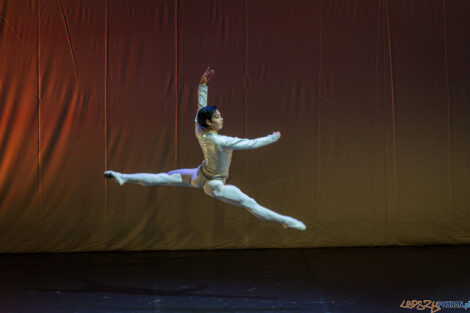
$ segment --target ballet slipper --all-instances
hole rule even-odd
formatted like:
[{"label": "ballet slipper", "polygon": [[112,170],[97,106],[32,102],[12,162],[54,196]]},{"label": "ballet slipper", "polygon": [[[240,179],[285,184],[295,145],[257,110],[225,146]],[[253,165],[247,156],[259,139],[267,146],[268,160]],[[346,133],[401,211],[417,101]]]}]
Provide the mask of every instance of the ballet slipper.
[{"label": "ballet slipper", "polygon": [[124,183],[123,179],[120,177],[119,173],[113,171],[109,171],[109,170],[104,172],[104,177],[112,179],[118,183],[119,185],[123,185]]},{"label": "ballet slipper", "polygon": [[306,227],[304,223],[293,218],[289,217],[288,217],[285,222],[282,223],[282,224],[285,229],[292,228],[302,231],[306,231]]}]

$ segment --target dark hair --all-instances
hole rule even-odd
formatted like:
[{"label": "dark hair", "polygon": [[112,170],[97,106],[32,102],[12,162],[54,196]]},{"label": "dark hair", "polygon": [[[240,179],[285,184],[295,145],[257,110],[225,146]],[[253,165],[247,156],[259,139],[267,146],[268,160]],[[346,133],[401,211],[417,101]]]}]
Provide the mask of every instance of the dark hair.
[{"label": "dark hair", "polygon": [[217,109],[216,106],[206,106],[199,110],[199,111],[197,115],[197,120],[198,124],[205,128],[209,127],[208,126],[206,122],[208,120],[210,120],[212,123],[212,118],[214,114],[215,114]]}]

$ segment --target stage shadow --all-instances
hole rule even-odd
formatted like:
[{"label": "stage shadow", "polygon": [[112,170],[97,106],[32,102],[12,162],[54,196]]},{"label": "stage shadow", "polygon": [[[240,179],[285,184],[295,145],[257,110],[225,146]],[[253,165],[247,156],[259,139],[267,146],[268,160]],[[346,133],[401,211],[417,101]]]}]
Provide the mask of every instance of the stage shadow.
[{"label": "stage shadow", "polygon": [[241,299],[273,300],[278,299],[275,297],[267,297],[245,296],[238,295],[210,294],[195,293],[207,289],[207,285],[202,284],[192,288],[182,288],[175,290],[167,290],[151,288],[122,287],[118,286],[114,286],[99,282],[94,280],[71,276],[64,276],[66,278],[84,283],[85,287],[78,289],[66,289],[26,288],[22,288],[20,289],[42,292],[57,292],[80,293],[93,293],[97,292],[106,293],[117,293],[129,295],[165,296],[214,298]]}]

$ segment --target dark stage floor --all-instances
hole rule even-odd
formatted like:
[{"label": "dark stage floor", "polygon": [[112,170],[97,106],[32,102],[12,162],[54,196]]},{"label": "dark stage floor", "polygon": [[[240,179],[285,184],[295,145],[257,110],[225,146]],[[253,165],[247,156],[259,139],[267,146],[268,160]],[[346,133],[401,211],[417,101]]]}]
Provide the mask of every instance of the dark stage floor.
[{"label": "dark stage floor", "polygon": [[[333,248],[305,249],[132,252],[60,254],[32,254],[0,255],[0,313],[110,312],[349,312],[439,312],[428,308],[401,308],[402,300],[470,301],[470,246],[432,246],[427,247]],[[465,312],[465,309],[442,308],[440,312]]]}]

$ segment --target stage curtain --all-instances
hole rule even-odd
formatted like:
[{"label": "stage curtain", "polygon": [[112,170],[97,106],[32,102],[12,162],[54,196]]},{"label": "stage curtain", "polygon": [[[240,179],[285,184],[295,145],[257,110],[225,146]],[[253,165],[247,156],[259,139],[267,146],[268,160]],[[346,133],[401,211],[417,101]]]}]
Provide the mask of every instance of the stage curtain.
[{"label": "stage curtain", "polygon": [[[444,244],[470,244],[470,45],[470,1],[460,0],[290,0],[204,0],[0,0],[0,253],[124,250],[267,248]],[[198,81],[207,66],[213,67],[217,73],[209,85],[209,105],[217,105],[225,121],[222,134],[253,139],[280,130],[281,141],[260,149],[234,152],[229,181],[267,208],[305,221],[307,231],[284,230],[280,225],[258,220],[246,210],[207,197],[201,189],[158,186],[119,185],[102,177],[106,168],[126,173],[147,172],[155,173],[198,166],[204,158],[194,133]]]}]

